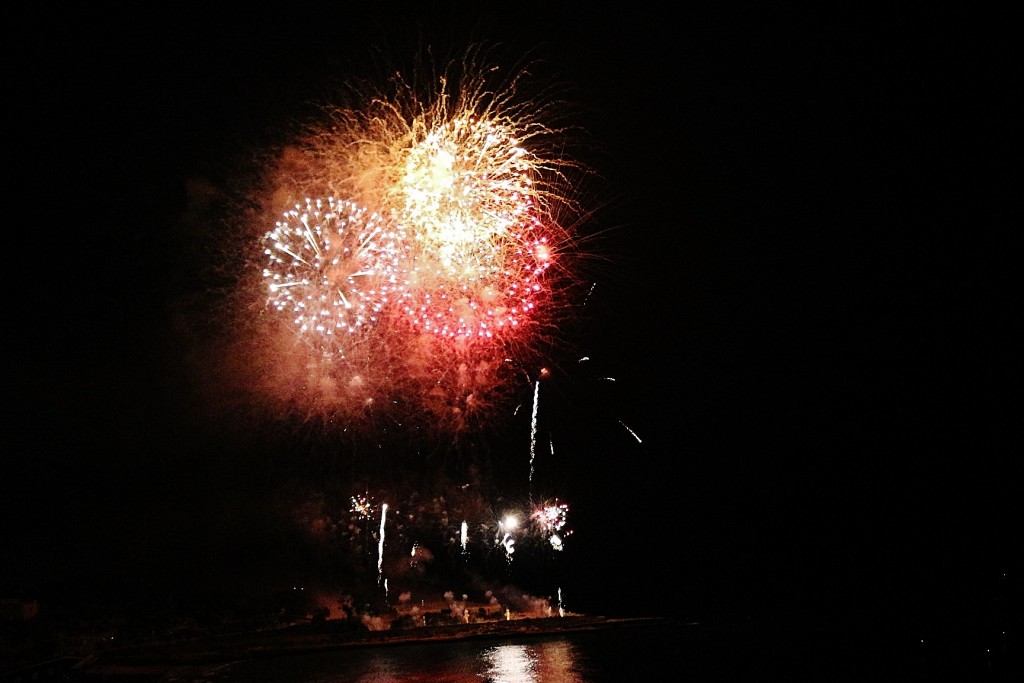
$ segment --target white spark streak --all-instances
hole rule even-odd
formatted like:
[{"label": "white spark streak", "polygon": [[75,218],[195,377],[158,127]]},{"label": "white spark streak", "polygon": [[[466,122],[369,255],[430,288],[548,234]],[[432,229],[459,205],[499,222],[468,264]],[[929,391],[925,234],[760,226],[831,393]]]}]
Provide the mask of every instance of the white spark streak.
[{"label": "white spark streak", "polygon": [[629,427],[621,421],[618,422],[635,438],[638,443],[642,443],[642,441],[638,435]]},{"label": "white spark streak", "polygon": [[534,400],[531,421],[530,465],[529,481],[530,485],[530,493],[532,499],[532,480],[534,472],[534,464],[536,440],[537,417],[539,400],[539,381],[535,381],[535,385]]},{"label": "white spark streak", "polygon": [[380,584],[382,576],[382,564],[384,544],[385,534],[385,523],[388,506],[385,502],[382,506],[382,512],[379,533],[378,556],[378,584]]}]

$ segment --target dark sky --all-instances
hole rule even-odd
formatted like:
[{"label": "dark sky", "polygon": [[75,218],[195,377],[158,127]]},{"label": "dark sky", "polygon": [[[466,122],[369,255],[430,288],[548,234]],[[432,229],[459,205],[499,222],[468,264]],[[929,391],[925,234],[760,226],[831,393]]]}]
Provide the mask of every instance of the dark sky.
[{"label": "dark sky", "polygon": [[[594,317],[579,344],[616,381],[613,393],[567,392],[567,425],[563,475],[572,492],[579,600],[622,612],[648,613],[646,601],[699,613],[889,614],[909,623],[953,610],[979,618],[1019,576],[1010,561],[1021,480],[1015,463],[1020,365],[1013,325],[1019,225],[1009,212],[1021,180],[1009,111],[1015,81],[1007,78],[1012,48],[1000,17],[946,14],[678,10],[672,15],[621,8],[511,6],[503,12],[349,10],[341,5],[302,15],[290,8],[242,15],[173,11],[69,17],[34,24],[7,63],[17,72],[7,94],[9,148],[8,279],[8,433],[3,462],[3,595],[66,595],[111,575],[147,591],[185,566],[208,562],[211,574],[253,561],[266,520],[254,509],[290,471],[224,426],[196,413],[183,388],[170,311],[192,291],[181,235],[188,179],[225,177],[225,160],[307,110],[305,104],[374,51],[404,59],[420,44],[458,50],[470,41],[498,42],[537,55],[563,80],[573,84],[606,188],[592,226],[605,256],[593,296]],[[210,529],[210,519],[253,536],[227,544]],[[643,438],[639,445],[620,428],[620,420]]]}]

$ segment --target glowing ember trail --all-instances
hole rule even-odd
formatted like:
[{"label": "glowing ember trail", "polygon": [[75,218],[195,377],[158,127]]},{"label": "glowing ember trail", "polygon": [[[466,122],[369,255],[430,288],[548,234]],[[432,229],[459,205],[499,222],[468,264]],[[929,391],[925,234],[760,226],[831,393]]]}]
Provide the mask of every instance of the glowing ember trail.
[{"label": "glowing ember trail", "polygon": [[638,435],[629,427],[620,421],[619,422],[633,437],[638,443],[642,443],[642,441]]},{"label": "glowing ember trail", "polygon": [[534,464],[536,441],[537,418],[539,401],[539,381],[536,381],[534,388],[534,398],[531,419],[530,461],[529,480],[529,487],[531,502],[532,500],[532,483],[534,471]]},{"label": "glowing ember trail", "polygon": [[382,577],[382,569],[383,555],[385,536],[385,523],[388,506],[385,502],[381,508],[381,519],[379,531],[378,554],[378,561],[377,565],[378,571],[378,584],[380,584]]}]

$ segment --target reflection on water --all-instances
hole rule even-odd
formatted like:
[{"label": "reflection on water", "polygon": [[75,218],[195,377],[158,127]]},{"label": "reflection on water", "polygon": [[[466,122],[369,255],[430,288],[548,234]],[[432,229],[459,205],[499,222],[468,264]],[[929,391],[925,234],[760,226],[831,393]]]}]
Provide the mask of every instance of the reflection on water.
[{"label": "reflection on water", "polygon": [[593,683],[617,683],[624,680],[662,680],[661,672],[695,664],[694,651],[682,658],[683,633],[681,628],[648,628],[638,627],[506,640],[484,640],[346,649],[299,655],[251,659],[201,670],[194,668],[160,680],[182,683]]},{"label": "reflection on water", "polygon": [[[919,649],[905,647],[869,633],[778,623],[770,628],[727,624],[714,628],[682,623],[615,628],[540,637],[428,643],[346,649],[174,668],[157,679],[131,679],[175,683],[621,683],[625,681],[762,680],[932,680],[948,669],[963,673],[962,680],[1002,680],[1020,661],[977,658],[963,663],[954,655],[924,660]],[[122,674],[109,678],[86,678],[91,683],[127,683]]]},{"label": "reflection on water", "polygon": [[[358,683],[396,683],[400,681],[441,680],[457,683],[589,683],[578,674],[579,665],[578,658],[572,644],[566,641],[508,643],[482,648],[460,646],[419,650],[367,651],[355,661],[351,658],[345,662],[345,669],[356,674],[354,678],[345,678],[339,673],[320,680],[331,681],[354,680]],[[351,671],[354,665],[358,668],[358,673]]]},{"label": "reflection on water", "polygon": [[532,644],[503,644],[484,651],[482,659],[485,665],[484,680],[495,683],[585,683],[576,672],[575,652],[571,643],[563,641],[555,641]]},{"label": "reflection on water", "polygon": [[533,657],[525,645],[503,645],[486,650],[483,654],[483,660],[486,666],[486,672],[494,683],[532,683],[536,681]]},{"label": "reflection on water", "polygon": [[[396,683],[407,679],[402,667],[395,659],[382,653],[381,656],[375,657],[370,661],[363,664],[370,668],[355,679],[359,683]],[[333,677],[325,679],[327,681],[341,681],[346,679]]]}]

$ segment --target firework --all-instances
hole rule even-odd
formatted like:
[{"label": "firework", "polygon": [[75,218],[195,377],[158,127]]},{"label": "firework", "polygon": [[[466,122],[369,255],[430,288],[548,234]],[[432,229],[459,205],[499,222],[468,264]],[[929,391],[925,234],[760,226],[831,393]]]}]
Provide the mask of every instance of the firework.
[{"label": "firework", "polygon": [[295,204],[263,238],[267,263],[262,273],[268,284],[268,305],[291,319],[298,333],[317,350],[334,353],[343,358],[351,338],[361,336],[379,321],[382,311],[396,292],[404,241],[401,230],[389,225],[384,219],[353,203],[329,198],[306,199],[304,205]]},{"label": "firework", "polygon": [[533,175],[540,162],[517,141],[509,121],[480,119],[473,115],[465,115],[436,124],[406,153],[399,191],[401,205],[396,211],[398,222],[410,227],[420,247],[403,310],[415,328],[449,338],[488,339],[505,334],[515,334],[533,312],[544,289],[543,277],[553,258],[548,228],[537,210]]},{"label": "firework", "polygon": [[575,108],[547,78],[534,79],[534,62],[505,69],[485,50],[475,46],[450,62],[368,80],[352,79],[275,146],[255,155],[260,164],[227,208],[228,228],[215,273],[232,288],[210,320],[223,332],[215,348],[206,329],[195,329],[196,338],[223,359],[217,374],[205,373],[212,395],[227,410],[251,410],[254,419],[288,423],[365,444],[413,437],[467,442],[513,418],[510,409],[532,385],[531,369],[550,362],[581,299],[583,251],[578,230],[592,214],[579,200],[593,175],[571,152],[587,138],[568,118]]},{"label": "firework", "polygon": [[564,538],[572,533],[563,531],[567,520],[568,506],[557,501],[553,503],[536,508],[531,515],[532,520],[542,535],[546,537],[553,549],[560,551],[564,549]]},{"label": "firework", "polygon": [[351,496],[351,505],[350,512],[358,519],[366,519],[372,516],[374,511],[374,506],[368,499],[366,496]]},{"label": "firework", "polygon": [[[565,155],[572,129],[559,125],[565,103],[547,93],[533,100],[520,91],[526,70],[506,77],[477,50],[430,78],[428,88],[415,88],[398,74],[380,86],[354,87],[345,106],[329,105],[280,154],[267,170],[256,207],[288,206],[259,240],[265,307],[273,316],[263,337],[286,342],[273,352],[282,362],[264,369],[270,387],[302,386],[290,399],[298,402],[304,393],[317,402],[313,413],[348,422],[357,414],[384,411],[400,422],[424,415],[439,433],[458,433],[483,426],[512,393],[507,358],[534,364],[567,307],[554,285],[571,281],[574,237],[561,220],[578,213],[570,172],[584,169]],[[273,326],[275,320],[284,324],[300,344],[293,344]]]},{"label": "firework", "polygon": [[501,242],[509,237],[516,226],[528,222],[532,207],[532,170],[535,166],[528,151],[519,144],[510,125],[495,121],[479,120],[472,114],[444,122],[432,128],[407,152],[400,190],[405,202],[400,212],[403,222],[419,226],[424,242],[431,243],[441,257],[445,267],[454,272],[472,263],[478,255],[488,255],[492,242]]}]

